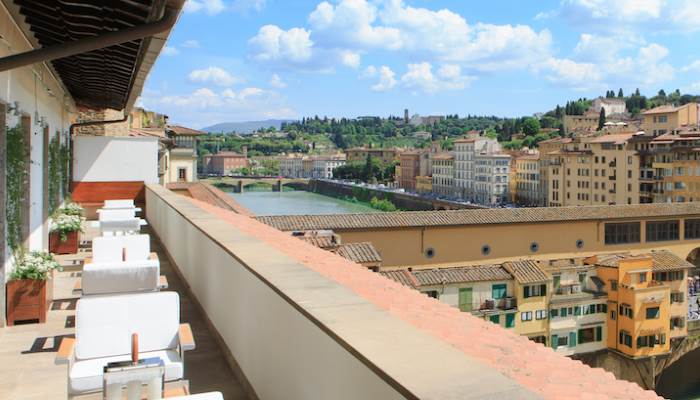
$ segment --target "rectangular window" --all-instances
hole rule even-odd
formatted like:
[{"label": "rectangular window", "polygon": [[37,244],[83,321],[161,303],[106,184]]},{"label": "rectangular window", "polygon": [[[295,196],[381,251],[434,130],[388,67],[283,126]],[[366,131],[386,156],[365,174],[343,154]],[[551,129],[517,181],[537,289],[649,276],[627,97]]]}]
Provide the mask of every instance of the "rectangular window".
[{"label": "rectangular window", "polygon": [[602,326],[599,326],[595,328],[596,330],[596,341],[602,341],[603,339]]},{"label": "rectangular window", "polygon": [[685,323],[685,318],[683,317],[672,317],[670,321],[670,328],[673,329],[681,329],[684,327]]},{"label": "rectangular window", "polygon": [[559,316],[559,309],[554,309],[550,310],[550,318],[554,318]]},{"label": "rectangular window", "polygon": [[535,314],[535,318],[538,320],[542,320],[547,318],[547,315],[546,310],[536,310]]},{"label": "rectangular window", "polygon": [[593,342],[595,341],[595,330],[592,326],[591,328],[579,329],[578,332],[578,343],[581,344]]},{"label": "rectangular window", "polygon": [[574,315],[577,316],[581,315],[581,307],[579,306],[575,306],[574,309]]},{"label": "rectangular window", "polygon": [[436,290],[431,290],[423,292],[426,295],[431,298],[438,299],[439,297],[438,291]]},{"label": "rectangular window", "polygon": [[640,222],[632,222],[630,223],[609,223],[605,224],[605,244],[613,244],[636,243],[640,242]]},{"label": "rectangular window", "polygon": [[683,222],[685,223],[684,231],[684,235],[685,239],[696,239],[700,238],[700,219],[687,219]]},{"label": "rectangular window", "polygon": [[610,280],[610,283],[611,291],[617,291],[618,283],[618,281],[616,280]]},{"label": "rectangular window", "polygon": [[473,307],[472,300],[472,288],[459,288],[459,310],[467,312],[472,311]]},{"label": "rectangular window", "polygon": [[641,274],[640,272],[638,277],[639,283],[643,283],[646,282],[647,278],[647,274],[646,272],[642,272]]},{"label": "rectangular window", "polygon": [[684,293],[682,292],[672,292],[670,295],[670,302],[673,303],[682,303],[684,300]]},{"label": "rectangular window", "polygon": [[631,307],[627,304],[621,304],[619,307],[619,313],[621,316],[625,316],[631,319],[633,318],[633,312]]},{"label": "rectangular window", "polygon": [[646,319],[658,319],[660,315],[660,311],[659,307],[648,307],[646,310]]},{"label": "rectangular window", "polygon": [[492,287],[492,298],[495,299],[501,299],[506,297],[506,284],[493,284]]},{"label": "rectangular window", "polygon": [[562,317],[566,317],[568,313],[568,309],[565,307],[566,308],[561,308],[560,311],[560,316]]},{"label": "rectangular window", "polygon": [[546,294],[546,284],[542,284],[540,285],[536,285],[524,286],[523,289],[523,297],[526,298],[532,297],[545,296]]},{"label": "rectangular window", "polygon": [[528,311],[529,312],[521,312],[521,321],[531,321],[532,319],[532,312]]},{"label": "rectangular window", "polygon": [[554,348],[559,347],[566,347],[569,343],[568,336],[564,335],[561,336],[553,335],[553,338],[557,338],[556,344],[558,345]]},{"label": "rectangular window", "polygon": [[679,240],[679,220],[670,220],[668,221],[648,221],[646,224],[646,240],[650,242],[658,241]]}]

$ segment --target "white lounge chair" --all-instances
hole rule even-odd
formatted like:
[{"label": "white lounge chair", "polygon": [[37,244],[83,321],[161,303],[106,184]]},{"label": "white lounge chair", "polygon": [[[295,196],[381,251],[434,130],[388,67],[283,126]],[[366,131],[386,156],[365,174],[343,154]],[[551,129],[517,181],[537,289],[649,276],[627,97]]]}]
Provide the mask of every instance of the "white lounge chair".
[{"label": "white lounge chair", "polygon": [[75,291],[81,290],[83,295],[153,291],[167,287],[167,281],[164,276],[160,276],[160,264],[156,254],[150,252],[150,239],[148,235],[97,237],[93,239],[93,257],[84,263],[81,282],[75,286]]},{"label": "white lounge chair", "polygon": [[168,400],[225,400],[221,392],[209,392],[203,393],[183,396],[169,397],[168,396]]},{"label": "white lounge chair", "polygon": [[135,208],[135,205],[133,199],[125,199],[123,200],[105,200],[104,203],[104,208]]},{"label": "white lounge chair", "polygon": [[122,235],[126,235],[140,232],[140,227],[147,224],[145,220],[138,218],[133,218],[125,220],[94,221],[93,227],[99,228],[103,236]]},{"label": "white lounge chair", "polygon": [[97,210],[98,216],[100,222],[107,221],[121,221],[136,218],[135,212],[136,214],[135,208],[104,208]]},{"label": "white lounge chair", "polygon": [[139,338],[139,359],[158,357],[165,363],[165,381],[176,381],[184,378],[184,351],[195,349],[195,345],[191,329],[188,324],[180,324],[179,295],[175,292],[156,292],[152,293],[130,294],[81,298],[77,303],[75,320],[76,338],[63,338],[56,359],[56,364],[68,364],[68,390],[69,398],[82,394],[101,391],[103,387],[103,367],[112,362],[131,360],[131,338],[133,333],[137,333]]}]

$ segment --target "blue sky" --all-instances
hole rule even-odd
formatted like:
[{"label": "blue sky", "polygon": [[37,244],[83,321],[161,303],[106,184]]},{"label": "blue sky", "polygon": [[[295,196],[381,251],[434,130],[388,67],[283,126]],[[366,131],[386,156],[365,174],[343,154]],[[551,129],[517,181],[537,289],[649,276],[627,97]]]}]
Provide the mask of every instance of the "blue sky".
[{"label": "blue sky", "polygon": [[190,0],[148,79],[139,105],[168,114],[173,122],[198,128],[220,122],[309,116],[354,117],[361,115],[401,115],[405,107],[413,114],[441,114],[519,116],[547,110],[570,99],[596,96],[610,89],[622,88],[627,93],[638,87],[645,94],[654,95],[660,88],[700,94],[700,24],[700,0],[559,0],[537,1],[507,0],[476,1],[402,0]]}]

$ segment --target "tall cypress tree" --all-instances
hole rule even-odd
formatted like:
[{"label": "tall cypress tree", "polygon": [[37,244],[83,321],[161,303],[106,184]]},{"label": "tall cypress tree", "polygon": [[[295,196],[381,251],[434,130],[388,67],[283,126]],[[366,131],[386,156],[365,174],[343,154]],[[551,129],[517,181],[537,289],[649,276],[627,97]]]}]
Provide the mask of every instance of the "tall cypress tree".
[{"label": "tall cypress tree", "polygon": [[623,93],[623,89],[621,87],[618,92],[618,93],[617,97],[622,98],[624,97]]},{"label": "tall cypress tree", "polygon": [[606,121],[606,119],[605,108],[601,107],[598,124],[598,130],[602,130]]}]

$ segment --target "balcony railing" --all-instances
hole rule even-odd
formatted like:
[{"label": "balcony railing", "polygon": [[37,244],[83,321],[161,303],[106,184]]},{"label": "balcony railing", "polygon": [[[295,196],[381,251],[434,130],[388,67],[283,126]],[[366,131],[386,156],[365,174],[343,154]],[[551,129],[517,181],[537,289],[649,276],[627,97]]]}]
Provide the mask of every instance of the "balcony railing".
[{"label": "balcony railing", "polygon": [[517,303],[515,297],[506,297],[499,299],[488,299],[481,303],[478,309],[478,311],[484,312],[500,310],[511,310],[517,308]]}]

